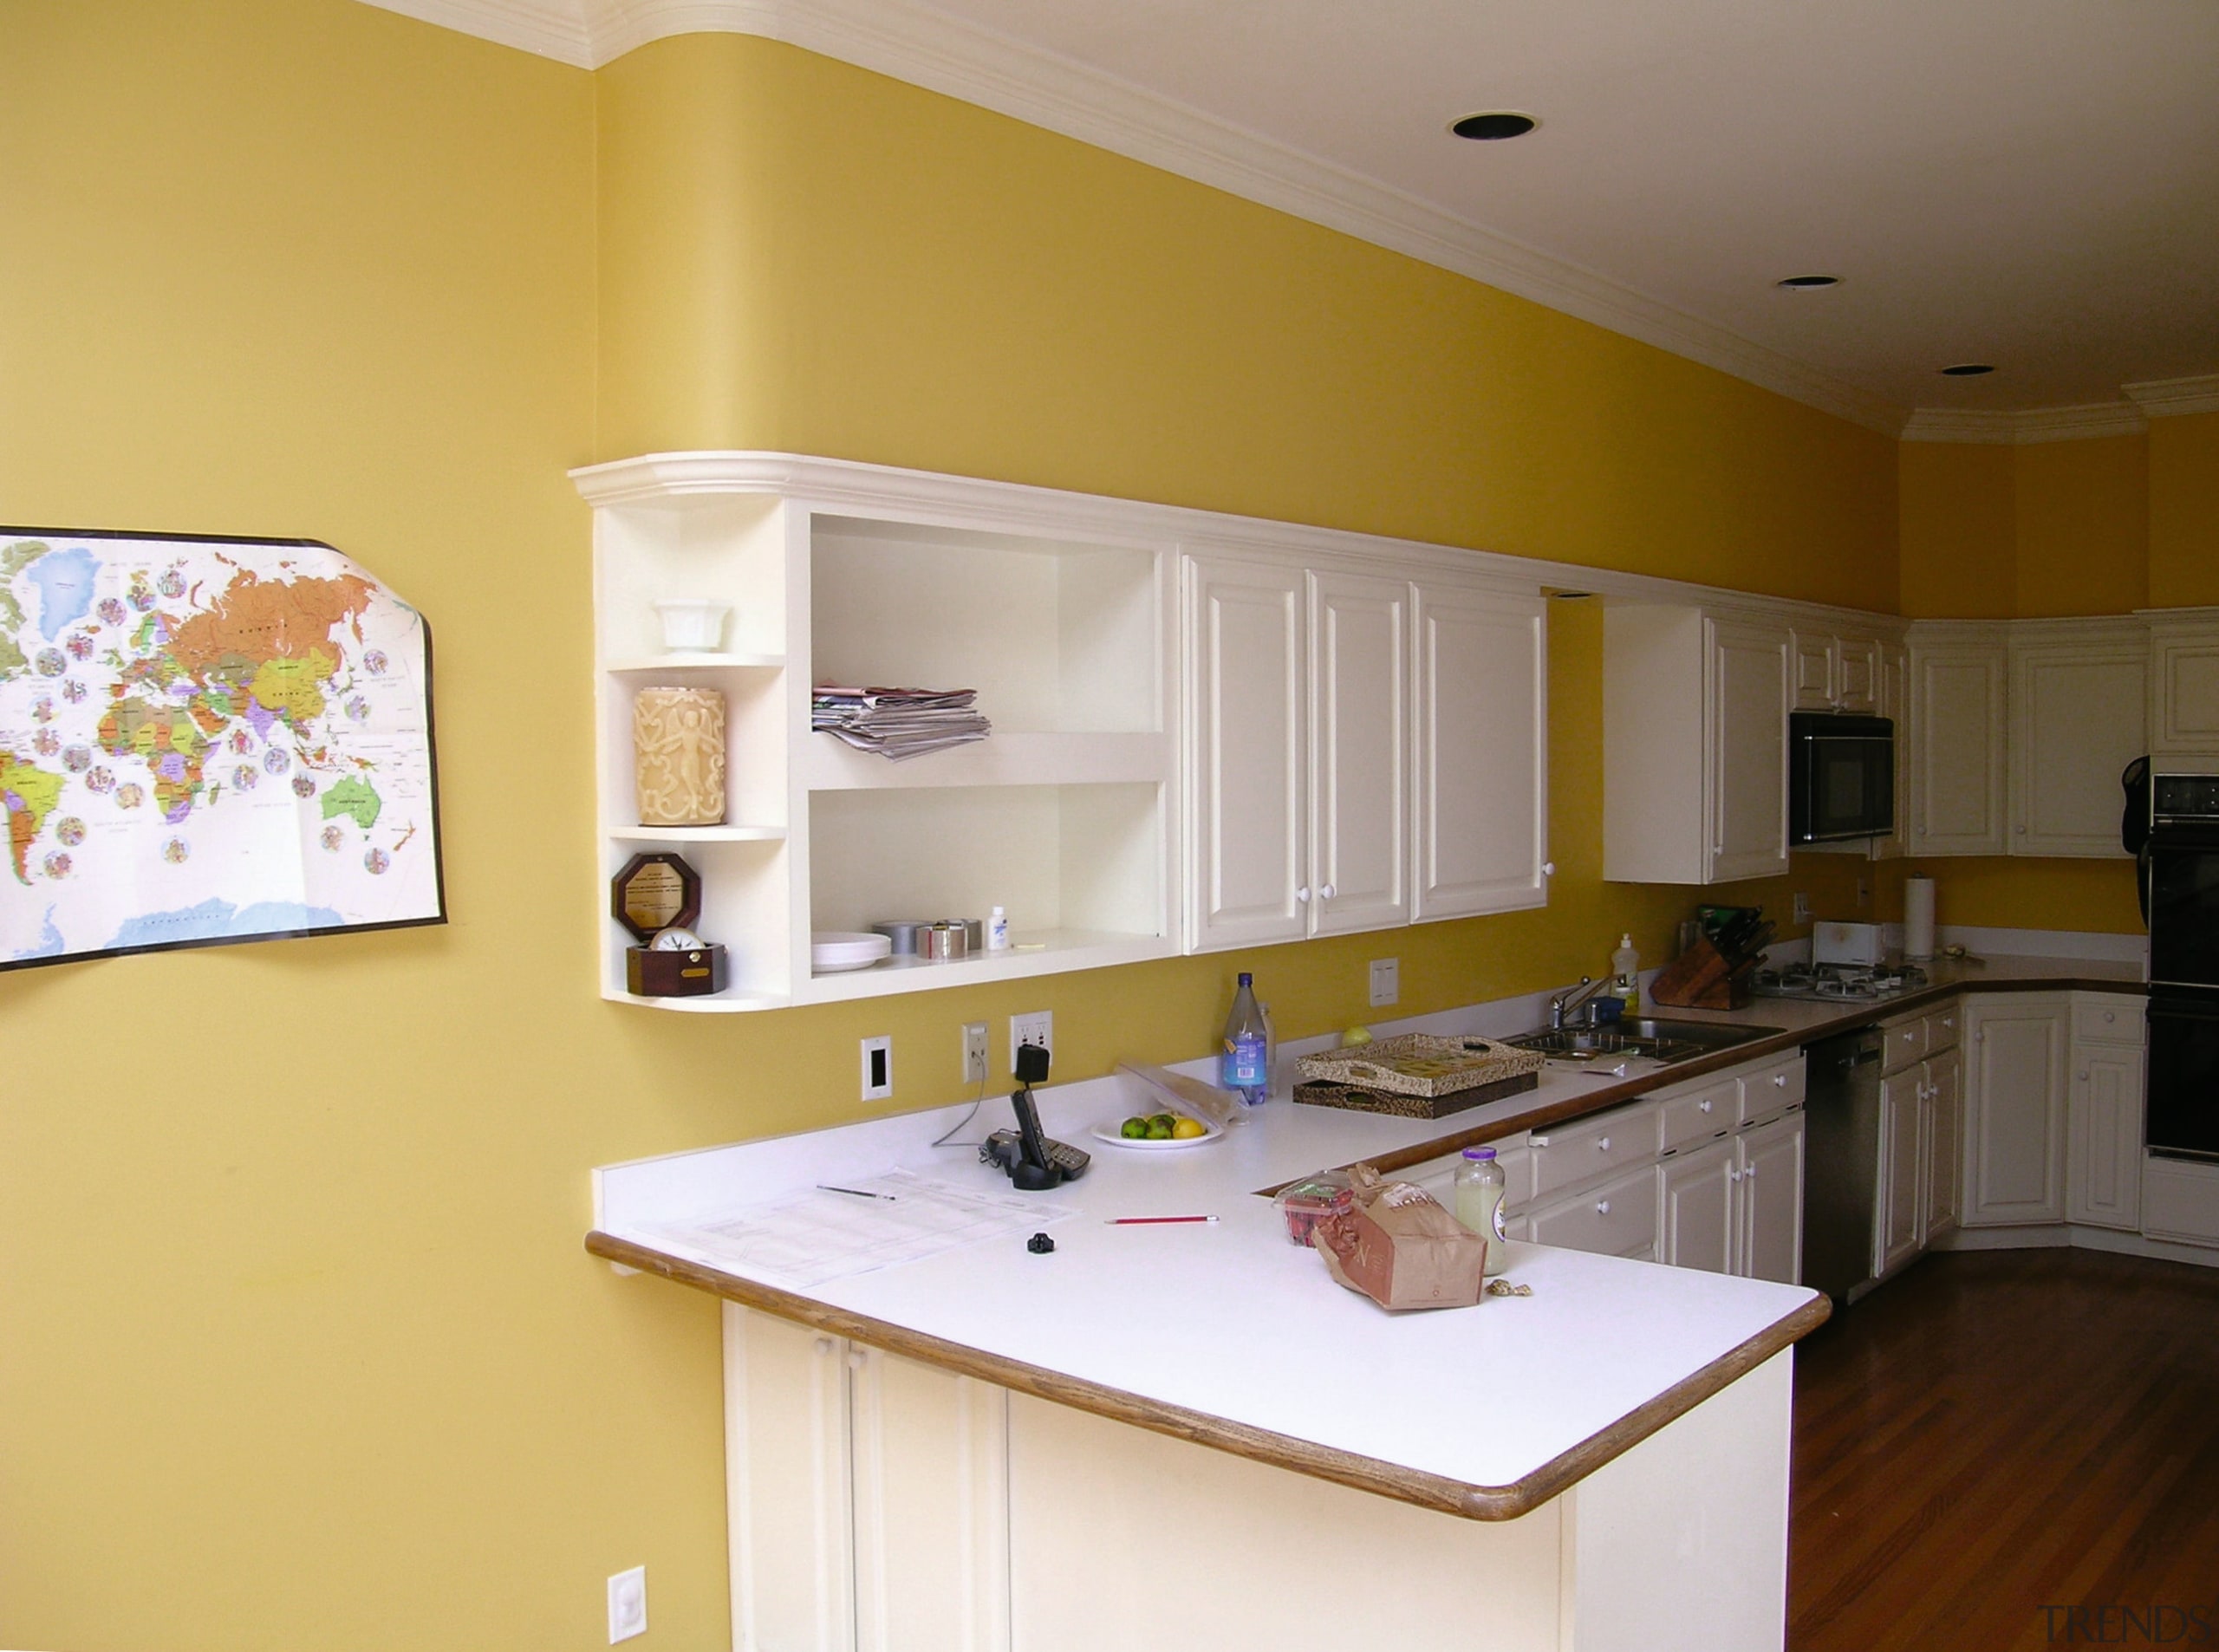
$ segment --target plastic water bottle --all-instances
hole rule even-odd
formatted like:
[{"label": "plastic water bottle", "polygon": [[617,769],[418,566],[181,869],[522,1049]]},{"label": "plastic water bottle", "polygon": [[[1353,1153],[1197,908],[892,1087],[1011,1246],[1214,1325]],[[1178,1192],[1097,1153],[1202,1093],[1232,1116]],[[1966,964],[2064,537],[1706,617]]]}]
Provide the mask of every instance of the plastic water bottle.
[{"label": "plastic water bottle", "polygon": [[1241,972],[1233,1004],[1225,1026],[1220,1065],[1220,1086],[1239,1095],[1246,1105],[1260,1105],[1268,1099],[1270,1078],[1268,1064],[1269,1031],[1253,991],[1253,976]]},{"label": "plastic water bottle", "polygon": [[1496,1277],[1507,1265],[1501,1208],[1507,1181],[1493,1148],[1465,1148],[1454,1178],[1454,1213],[1460,1224],[1488,1241],[1484,1277]]}]

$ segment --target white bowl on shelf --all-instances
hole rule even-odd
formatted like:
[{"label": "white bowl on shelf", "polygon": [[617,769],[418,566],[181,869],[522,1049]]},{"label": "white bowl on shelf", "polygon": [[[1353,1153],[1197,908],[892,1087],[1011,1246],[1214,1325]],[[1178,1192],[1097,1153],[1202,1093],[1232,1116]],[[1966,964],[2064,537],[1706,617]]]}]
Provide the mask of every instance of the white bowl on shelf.
[{"label": "white bowl on shelf", "polygon": [[891,955],[891,937],[877,933],[820,932],[811,934],[811,965],[813,972],[837,972],[869,967]]},{"label": "white bowl on shelf", "polygon": [[661,599],[652,603],[660,619],[666,651],[675,652],[715,653],[719,647],[726,620],[732,610],[731,603],[705,599]]}]

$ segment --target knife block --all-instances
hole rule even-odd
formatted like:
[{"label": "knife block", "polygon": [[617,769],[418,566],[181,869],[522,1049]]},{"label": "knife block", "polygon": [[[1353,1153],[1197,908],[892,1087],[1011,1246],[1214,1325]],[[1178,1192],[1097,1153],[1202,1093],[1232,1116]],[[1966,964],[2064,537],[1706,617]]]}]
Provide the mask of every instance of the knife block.
[{"label": "knife block", "polygon": [[1648,993],[1650,1003],[1673,1007],[1728,1010],[1743,1008],[1749,1001],[1748,977],[1758,959],[1754,956],[1733,963],[1719,953],[1708,937],[1699,937],[1693,946],[1661,970],[1653,980]]}]

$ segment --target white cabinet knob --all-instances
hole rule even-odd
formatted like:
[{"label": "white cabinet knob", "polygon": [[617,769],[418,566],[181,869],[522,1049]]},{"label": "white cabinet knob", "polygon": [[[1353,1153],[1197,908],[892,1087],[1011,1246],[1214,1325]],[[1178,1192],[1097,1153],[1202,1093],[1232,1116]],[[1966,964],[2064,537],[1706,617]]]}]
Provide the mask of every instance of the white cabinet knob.
[{"label": "white cabinet knob", "polygon": [[1606,1199],[1598,1201],[1596,1208],[1598,1214],[1607,1215],[1610,1211],[1610,1201]]},{"label": "white cabinet knob", "polygon": [[1754,1180],[1758,1173],[1759,1166],[1754,1162],[1746,1167],[1744,1174],[1747,1180]]},{"label": "white cabinet knob", "polygon": [[2111,1024],[2116,1021],[2116,1011],[2106,1011],[2104,1014],[2104,1018],[2106,1024]]},{"label": "white cabinet knob", "polygon": [[2014,829],[2016,835],[2024,836],[2027,830],[2024,824],[2019,824]]},{"label": "white cabinet knob", "polygon": [[1607,1135],[1598,1138],[1597,1144],[1599,1151],[1607,1153],[1610,1149],[1611,1144],[1611,1139]]},{"label": "white cabinet knob", "polygon": [[1543,862],[1540,869],[1543,876],[1553,877],[1556,873],[1556,867],[1552,861]]},{"label": "white cabinet knob", "polygon": [[1713,1111],[1714,1104],[1712,1098],[1705,1097],[1699,1101],[1699,1111],[1707,1115]]},{"label": "white cabinet knob", "polygon": [[2076,1076],[2077,1082],[2086,1083],[2089,1076],[2088,1070],[2083,1069]]},{"label": "white cabinet knob", "polygon": [[848,1356],[848,1363],[851,1369],[859,1371],[864,1369],[867,1363],[867,1356],[862,1350],[851,1350]]},{"label": "white cabinet knob", "polygon": [[820,1337],[814,1341],[814,1350],[818,1356],[829,1356],[833,1351],[834,1345],[831,1338]]},{"label": "white cabinet knob", "polygon": [[1322,887],[1319,892],[1322,898],[1328,900],[1334,898],[1336,894],[1336,888],[1331,882]]},{"label": "white cabinet knob", "polygon": [[1300,886],[1294,891],[1295,898],[1298,903],[1306,903],[1310,897],[1310,891],[1307,886]]},{"label": "white cabinet knob", "polygon": [[1736,1167],[1728,1166],[1728,1175],[1729,1182],[1738,1182],[1742,1180],[1742,1173]]}]

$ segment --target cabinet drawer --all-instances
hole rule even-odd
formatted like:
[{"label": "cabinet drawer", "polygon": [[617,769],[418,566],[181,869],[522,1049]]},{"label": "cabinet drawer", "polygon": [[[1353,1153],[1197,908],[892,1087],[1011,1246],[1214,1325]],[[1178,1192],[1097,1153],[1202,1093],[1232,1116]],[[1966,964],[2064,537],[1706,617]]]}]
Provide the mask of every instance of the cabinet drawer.
[{"label": "cabinet drawer", "polygon": [[1804,1101],[1806,1089],[1806,1064],[1799,1052],[1743,1073],[1740,1077],[1735,1122],[1737,1127],[1773,1115]]},{"label": "cabinet drawer", "polygon": [[1650,1102],[1620,1109],[1562,1128],[1533,1132],[1530,1137],[1533,1170],[1533,1197],[1538,1201],[1634,1165],[1650,1166],[1658,1154],[1657,1103]]},{"label": "cabinet drawer", "polygon": [[2073,1037],[2076,1043],[2089,1041],[2128,1044],[2139,1047],[2144,1043],[2146,1017],[2144,1003],[2133,998],[2076,998],[2073,1013]]},{"label": "cabinet drawer", "polygon": [[1929,1013],[1925,1018],[1927,1055],[1932,1056],[1958,1046],[1962,1021],[1962,1008],[1958,1003],[1952,1002]]},{"label": "cabinet drawer", "polygon": [[1657,1202],[1656,1171],[1647,1162],[1583,1192],[1533,1209],[1527,1219],[1528,1236],[1532,1242],[1586,1252],[1654,1259]]},{"label": "cabinet drawer", "polygon": [[1739,1080],[1729,1076],[1697,1089],[1664,1097],[1660,1103],[1661,1122],[1660,1151],[1669,1153],[1733,1129],[1739,1117]]},{"label": "cabinet drawer", "polygon": [[1916,1017],[1898,1022],[1886,1024],[1881,1028],[1884,1040],[1882,1062],[1882,1076],[1888,1076],[1915,1064],[1925,1057],[1929,1047],[1929,1032],[1926,1018]]}]

